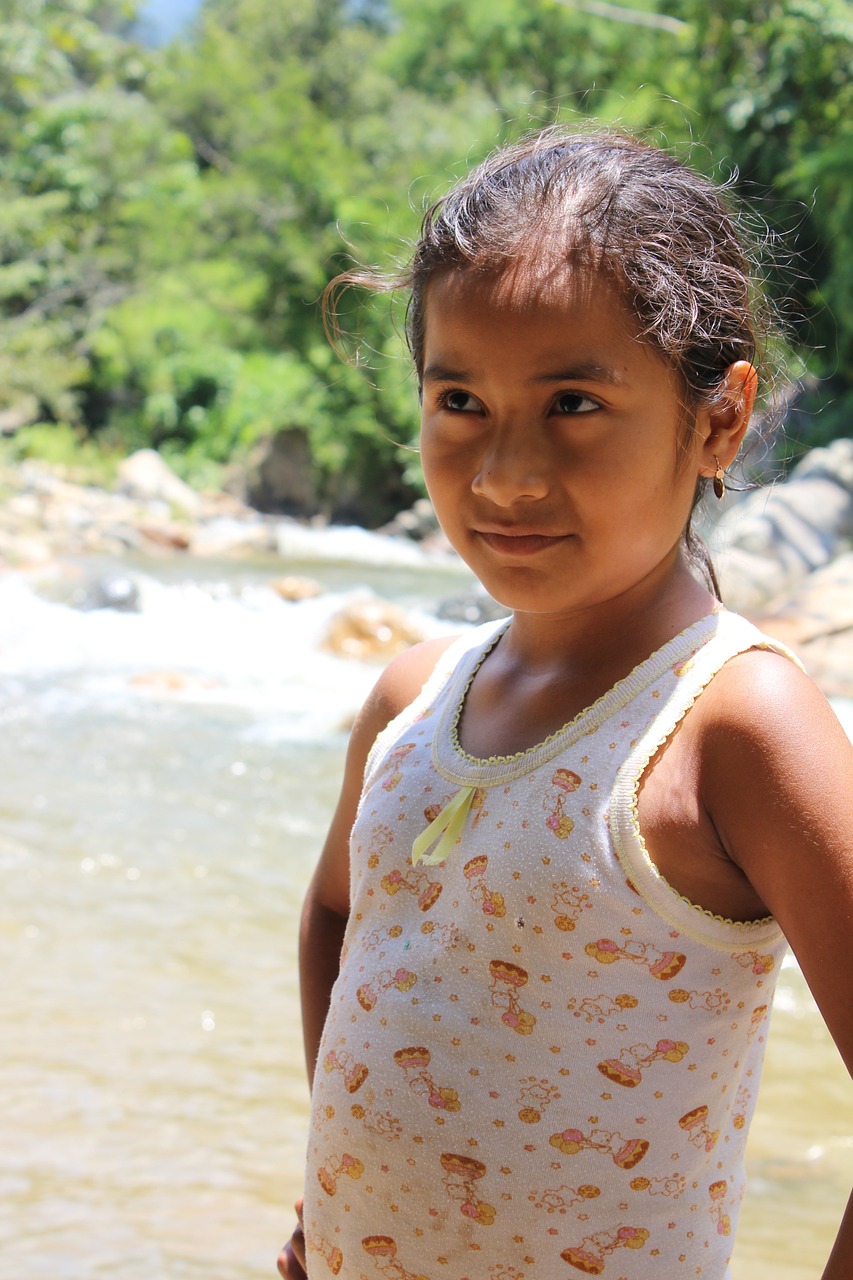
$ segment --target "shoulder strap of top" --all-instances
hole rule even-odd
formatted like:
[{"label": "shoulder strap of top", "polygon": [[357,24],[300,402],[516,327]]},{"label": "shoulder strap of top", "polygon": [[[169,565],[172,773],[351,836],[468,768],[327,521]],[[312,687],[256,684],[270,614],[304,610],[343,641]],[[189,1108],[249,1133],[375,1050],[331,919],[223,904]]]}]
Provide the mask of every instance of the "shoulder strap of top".
[{"label": "shoulder strap of top", "polygon": [[462,634],[444,651],[418,694],[378,735],[368,755],[364,778],[364,786],[370,782],[378,765],[391,745],[405,728],[424,717],[445,690],[454,672],[467,655],[478,654],[490,644],[497,630],[507,624],[505,618],[495,622],[489,622]]},{"label": "shoulder strap of top", "polygon": [[662,709],[635,744],[618,772],[611,795],[610,826],[617,854],[628,878],[657,911],[683,932],[713,946],[730,946],[733,931],[742,939],[747,936],[768,943],[782,936],[774,920],[742,923],[727,921],[688,902],[665,881],[651,861],[640,833],[638,817],[638,785],[650,761],[715,675],[731,658],[754,648],[780,653],[802,669],[802,663],[787,646],[768,637],[741,616],[720,609],[716,629],[711,637],[673,669]]},{"label": "shoulder strap of top", "polygon": [[672,732],[711,680],[731,658],[753,649],[762,649],[778,653],[803,669],[802,663],[786,645],[767,636],[745,618],[722,609],[716,615],[717,625],[712,636],[676,667],[674,687],[661,712],[655,719],[623,768],[626,769],[631,762],[639,763],[640,748],[654,741],[652,755]]}]

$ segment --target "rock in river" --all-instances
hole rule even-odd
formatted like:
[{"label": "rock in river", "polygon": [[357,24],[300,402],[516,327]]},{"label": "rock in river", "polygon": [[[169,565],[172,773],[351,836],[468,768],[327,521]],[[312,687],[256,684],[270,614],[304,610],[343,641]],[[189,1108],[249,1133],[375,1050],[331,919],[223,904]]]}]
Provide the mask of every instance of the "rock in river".
[{"label": "rock in river", "polygon": [[385,601],[374,599],[351,604],[331,618],[324,641],[324,647],[338,655],[366,661],[375,660],[387,660],[425,638],[419,629],[413,625],[404,610]]}]

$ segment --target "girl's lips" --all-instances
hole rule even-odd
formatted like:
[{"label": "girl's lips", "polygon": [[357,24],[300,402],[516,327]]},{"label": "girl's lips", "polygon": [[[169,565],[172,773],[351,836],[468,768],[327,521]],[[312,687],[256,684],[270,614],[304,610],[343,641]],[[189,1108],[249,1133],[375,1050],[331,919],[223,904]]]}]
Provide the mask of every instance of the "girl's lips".
[{"label": "girl's lips", "polygon": [[487,529],[479,529],[474,532],[493,550],[504,554],[520,556],[530,555],[553,547],[567,540],[571,535],[554,535],[539,533],[513,532],[499,532]]}]

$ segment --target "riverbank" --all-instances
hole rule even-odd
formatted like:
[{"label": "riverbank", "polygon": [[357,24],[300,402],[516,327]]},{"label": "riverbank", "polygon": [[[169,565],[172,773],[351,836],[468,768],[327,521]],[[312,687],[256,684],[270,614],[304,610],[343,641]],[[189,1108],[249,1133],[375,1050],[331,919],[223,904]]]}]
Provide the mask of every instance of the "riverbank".
[{"label": "riverbank", "polygon": [[[61,579],[68,561],[130,561],[141,558],[187,565],[225,561],[263,563],[271,586],[286,598],[298,599],[323,587],[292,570],[316,561],[418,568],[428,564],[451,571],[459,565],[422,503],[416,513],[404,513],[385,534],[261,514],[225,491],[196,492],[175,476],[157,455],[146,449],[122,461],[112,490],[76,482],[57,468],[32,460],[0,467],[0,569],[17,570],[37,579]],[[853,442],[844,440],[808,456],[786,484],[751,496],[731,509],[713,532],[712,543],[726,602],[795,650],[827,697],[853,698]],[[398,611],[360,609],[350,632],[341,632],[341,652],[354,645],[360,656],[387,657],[398,646],[415,641],[421,633]],[[475,622],[488,613],[489,601],[472,593],[470,580],[459,567],[461,596],[449,601],[446,617]],[[121,598],[97,585],[79,600],[84,607],[132,607],[132,595]],[[390,648],[384,640],[390,627],[394,634]]]}]

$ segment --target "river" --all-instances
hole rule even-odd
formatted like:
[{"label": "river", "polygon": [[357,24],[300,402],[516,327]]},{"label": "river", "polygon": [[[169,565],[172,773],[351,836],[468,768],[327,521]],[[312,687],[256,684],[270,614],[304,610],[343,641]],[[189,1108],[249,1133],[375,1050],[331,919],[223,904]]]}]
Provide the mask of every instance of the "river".
[{"label": "river", "polygon": [[[286,604],[269,586],[282,564],[78,563],[48,586],[8,573],[0,578],[0,857],[5,892],[0,903],[3,1050],[0,1066],[0,1280],[181,1280],[270,1280],[299,1186],[307,1115],[296,980],[296,918],[336,793],[348,726],[377,669],[326,654],[320,644],[329,619],[344,603],[374,592],[407,606],[431,635],[447,628],[429,610],[467,585],[456,570],[428,563],[384,564],[380,543],[358,542],[359,564],[318,538],[316,556],[287,570],[308,573],[327,589],[315,600]],[[769,1043],[766,1077],[749,1147],[751,1183],[735,1257],[734,1280],[813,1280],[819,1274],[847,1193],[853,1154],[849,1081],[792,960],[784,968]],[[138,598],[136,612],[81,608],[94,578],[124,575]],[[853,703],[837,706],[850,732]]]}]

